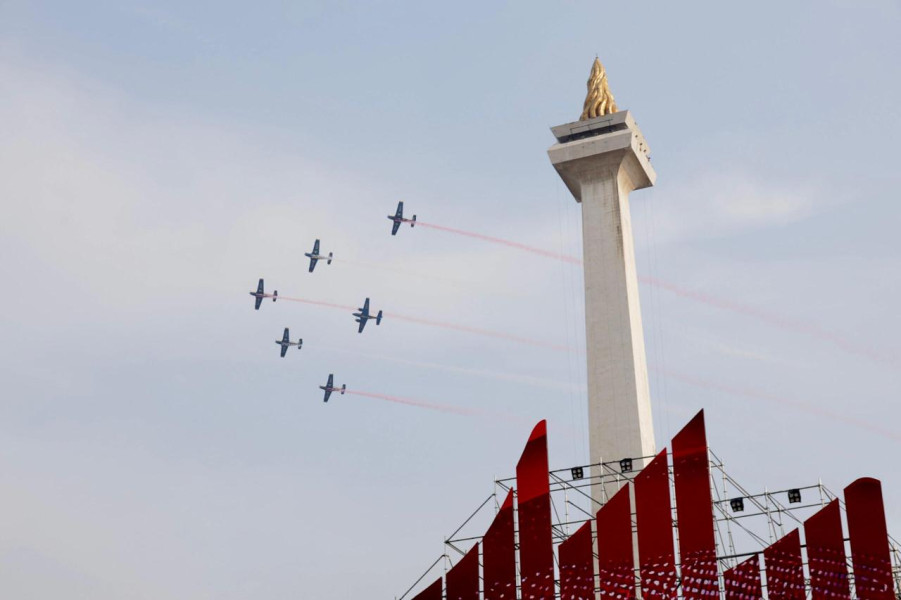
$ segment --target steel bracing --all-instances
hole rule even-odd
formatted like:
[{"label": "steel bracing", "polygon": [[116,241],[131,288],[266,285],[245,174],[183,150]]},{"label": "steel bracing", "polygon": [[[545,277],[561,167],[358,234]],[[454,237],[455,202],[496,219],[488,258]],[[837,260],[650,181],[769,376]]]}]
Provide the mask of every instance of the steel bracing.
[{"label": "steel bracing", "polygon": [[[656,457],[628,457],[622,460],[548,470],[542,423],[533,434],[514,477],[495,479],[493,490],[444,542],[444,550],[414,584],[395,600],[442,598],[452,600],[507,598],[559,599],[700,598],[812,598],[901,598],[901,543],[887,535],[878,480],[859,478],[838,495],[819,482],[798,487],[753,493],[728,474],[721,459],[706,447],[702,412],[694,422],[701,440],[674,438],[673,452],[665,450]],[[600,483],[599,489],[620,490],[596,502],[590,491]],[[536,466],[547,473],[547,485],[536,479]],[[553,574],[545,570],[544,556],[553,561]],[[445,596],[434,595],[445,581]],[[649,465],[642,470],[631,470],[631,465]],[[522,558],[524,541],[527,554],[525,566]]]}]

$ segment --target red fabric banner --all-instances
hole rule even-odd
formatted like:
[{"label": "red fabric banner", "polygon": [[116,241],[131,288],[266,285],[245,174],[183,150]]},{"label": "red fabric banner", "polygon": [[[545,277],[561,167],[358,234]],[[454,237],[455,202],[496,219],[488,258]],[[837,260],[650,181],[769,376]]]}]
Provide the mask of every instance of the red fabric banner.
[{"label": "red fabric banner", "polygon": [[440,578],[415,596],[412,600],[442,600],[442,580]]},{"label": "red fabric banner", "polygon": [[446,575],[446,582],[447,600],[479,600],[479,547],[477,543]]},{"label": "red fabric banner", "polygon": [[796,529],[764,550],[768,599],[773,600],[805,600],[805,588],[803,566],[801,552],[799,531]]},{"label": "red fabric banner", "polygon": [[513,491],[510,490],[494,520],[484,536],[482,544],[483,552],[483,562],[484,592],[485,600],[516,600],[516,576],[514,536]]},{"label": "red fabric banner", "polygon": [[685,600],[708,600],[718,596],[719,591],[709,464],[703,409],[673,438],[672,445],[676,505],[679,539],[681,570],[682,595]]},{"label": "red fabric banner", "polygon": [[617,600],[633,600],[636,595],[636,587],[631,515],[630,486],[627,485],[620,489],[601,509],[596,515],[598,546],[600,591],[602,599]]},{"label": "red fabric banner", "polygon": [[894,600],[891,563],[881,485],[878,480],[871,478],[863,478],[857,480],[844,489],[844,493],[854,576],[854,583],[857,597],[866,600]]},{"label": "red fabric banner", "polygon": [[635,477],[636,514],[641,583],[644,600],[675,599],[677,595],[671,504],[669,486],[667,451],[663,451]]},{"label": "red fabric banner", "polygon": [[594,587],[594,566],[591,527],[591,521],[587,521],[566,540],[560,544],[558,551],[560,567],[560,600],[595,600]]},{"label": "red fabric banner", "polygon": [[546,428],[546,421],[541,421],[533,429],[516,469],[518,496],[519,549],[520,563],[521,591],[522,598],[537,600],[553,600],[555,596],[553,543],[552,539]]},{"label": "red fabric banner", "polygon": [[811,581],[812,600],[850,600],[848,573],[845,553],[839,503],[837,499],[827,505],[804,522],[805,538],[807,547],[808,565]]},{"label": "red fabric banner", "polygon": [[736,566],[725,571],[723,575],[725,592],[725,600],[760,600],[762,596],[762,590],[759,559],[757,553]]}]

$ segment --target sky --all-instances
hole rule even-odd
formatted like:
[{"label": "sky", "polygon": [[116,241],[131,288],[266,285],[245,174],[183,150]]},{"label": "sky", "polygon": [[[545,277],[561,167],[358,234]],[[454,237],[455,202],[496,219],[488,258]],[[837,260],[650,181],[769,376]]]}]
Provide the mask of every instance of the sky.
[{"label": "sky", "polygon": [[[80,2],[0,0],[0,272],[6,291],[0,299],[0,596],[17,598],[176,599],[398,597],[443,550],[443,540],[512,472],[532,425],[547,418],[552,469],[588,463],[582,281],[579,266],[509,245],[426,227],[404,228],[393,238],[386,218],[399,200],[423,222],[495,237],[565,256],[581,256],[580,210],[545,157],[553,126],[578,119],[594,55],[604,62],[618,105],[634,114],[651,148],[658,184],[631,196],[656,437],[660,448],[702,407],[711,447],[733,477],[754,492],[822,483],[836,493],[861,475],[882,479],[890,531],[901,532],[899,392],[901,385],[901,259],[899,186],[901,3],[893,0],[728,3],[466,2]],[[349,310],[285,299],[254,312],[249,292],[261,276],[282,296],[352,307],[368,298],[387,318],[358,336]],[[305,257],[316,237],[337,260],[308,274]],[[323,404],[318,388],[330,373],[352,392]],[[274,341],[286,326],[305,343],[280,360]]]}]

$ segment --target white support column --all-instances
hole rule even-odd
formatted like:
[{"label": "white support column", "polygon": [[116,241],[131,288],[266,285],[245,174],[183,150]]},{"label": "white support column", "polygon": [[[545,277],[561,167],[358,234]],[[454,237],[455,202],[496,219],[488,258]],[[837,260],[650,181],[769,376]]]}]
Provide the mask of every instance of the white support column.
[{"label": "white support column", "polygon": [[[629,204],[629,192],[653,185],[656,176],[649,162],[647,146],[639,129],[627,110],[618,113],[552,128],[559,142],[548,150],[550,160],[577,201],[582,203],[588,386],[588,407],[591,462],[612,461],[656,454]],[[596,500],[603,501],[603,491],[595,485],[591,493]],[[606,494],[609,498],[619,486],[607,486]],[[635,470],[643,466],[640,461],[634,461]]]}]

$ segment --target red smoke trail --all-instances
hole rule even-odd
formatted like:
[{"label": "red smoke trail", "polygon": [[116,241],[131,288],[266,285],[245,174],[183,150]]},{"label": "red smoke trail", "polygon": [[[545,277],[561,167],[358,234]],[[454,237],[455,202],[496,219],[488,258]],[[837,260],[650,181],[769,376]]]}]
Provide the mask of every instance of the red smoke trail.
[{"label": "red smoke trail", "polygon": [[417,400],[389,395],[347,389],[344,393],[364,397],[383,400],[395,403],[401,404],[467,416],[473,416],[483,414],[475,410],[431,403],[421,401]]},{"label": "red smoke trail", "polygon": [[461,286],[469,286],[478,285],[477,281],[467,281],[459,279],[451,278],[440,275],[390,265],[383,262],[375,263],[361,261],[344,258],[334,258],[333,261],[342,263],[351,266],[367,270],[375,269],[392,272],[419,280],[424,279],[429,279]]},{"label": "red smoke trail", "polygon": [[557,380],[553,380],[515,373],[504,372],[438,363],[414,360],[372,352],[360,352],[326,344],[319,344],[318,347],[341,353],[366,357],[372,359],[396,363],[421,368],[440,370],[452,373],[495,379],[501,381],[521,384],[532,387],[541,387],[569,392],[586,392],[587,386]]},{"label": "red smoke trail", "polygon": [[832,419],[870,431],[896,441],[901,441],[901,435],[896,431],[853,417],[846,416],[832,411],[815,404],[779,396],[760,390],[748,388],[740,388],[724,384],[713,382],[681,373],[650,367],[650,369],[663,375],[690,385],[714,391],[792,406],[803,411]]},{"label": "red smoke trail", "polygon": [[535,423],[529,419],[525,419],[520,415],[505,413],[482,411],[471,409],[431,403],[413,399],[389,395],[366,392],[347,389],[346,394],[355,395],[375,399],[383,400],[395,403],[464,416],[469,416],[492,417],[500,421],[511,423],[526,424],[530,426]]},{"label": "red smoke trail", "polygon": [[[885,363],[895,365],[899,364],[897,357],[888,356],[874,349],[862,346],[847,338],[812,324],[771,313],[733,301],[708,295],[704,293],[683,288],[676,284],[649,277],[638,276],[639,281],[665,290],[680,296],[701,302],[716,307],[752,317],[780,328],[810,336],[831,343],[843,351]],[[576,257],[563,255],[517,242],[453,228],[427,223],[416,222],[424,226],[494,243],[501,244],[571,264],[582,265],[583,261]]]},{"label": "red smoke trail", "polygon": [[[440,321],[385,312],[383,318],[392,319],[448,329],[511,341],[523,344],[563,351],[568,351],[570,347],[518,336],[501,332]],[[292,297],[279,295],[277,299],[333,308],[353,312],[359,309],[355,306],[338,304],[330,302],[312,300],[296,297]],[[267,293],[266,297],[273,297]]]},{"label": "red smoke trail", "polygon": [[450,323],[415,317],[406,316],[393,313],[384,313],[385,318],[391,318],[435,327],[439,327],[449,329],[500,339],[517,342],[523,344],[563,351],[567,351],[571,349],[567,346],[526,338],[506,333]]},{"label": "red smoke trail", "polygon": [[439,225],[417,221],[416,224],[422,226],[482,240],[515,248],[558,260],[573,264],[582,264],[582,260],[578,258],[556,253],[540,248],[531,246],[517,242],[494,237],[481,234]]},{"label": "red smoke trail", "polygon": [[[348,310],[352,312],[358,310],[358,307],[348,305],[344,305],[323,301],[319,301],[279,295],[277,298],[281,300],[302,303],[333,308],[344,310]],[[266,297],[272,297],[274,296],[266,293]]]},{"label": "red smoke trail", "polygon": [[704,293],[680,287],[675,284],[648,277],[638,277],[641,282],[663,289],[679,296],[707,304],[719,308],[752,317],[780,328],[807,335],[833,344],[837,347],[846,352],[866,357],[870,359],[892,364],[897,364],[897,360],[869,348],[863,347],[844,337],[821,328],[815,325],[775,314],[723,298],[714,297]]}]

